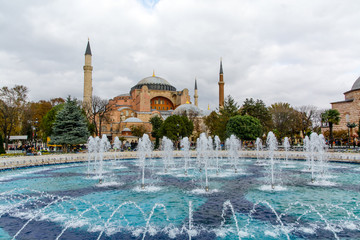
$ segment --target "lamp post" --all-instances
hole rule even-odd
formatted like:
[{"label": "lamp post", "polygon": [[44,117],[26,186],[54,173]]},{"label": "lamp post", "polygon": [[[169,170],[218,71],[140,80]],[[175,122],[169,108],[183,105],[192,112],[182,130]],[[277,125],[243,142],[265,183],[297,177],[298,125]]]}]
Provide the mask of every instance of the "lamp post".
[{"label": "lamp post", "polygon": [[37,132],[38,118],[36,118],[34,124],[34,129],[33,127],[34,133],[34,143],[35,141],[34,145],[35,149],[36,152],[37,144]]}]

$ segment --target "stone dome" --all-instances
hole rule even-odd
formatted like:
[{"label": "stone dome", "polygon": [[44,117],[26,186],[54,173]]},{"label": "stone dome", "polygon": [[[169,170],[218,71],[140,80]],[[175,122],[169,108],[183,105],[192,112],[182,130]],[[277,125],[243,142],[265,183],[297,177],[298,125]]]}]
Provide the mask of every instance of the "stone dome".
[{"label": "stone dome", "polygon": [[188,114],[196,114],[201,115],[202,113],[202,111],[196,106],[195,105],[186,103],[179,106],[173,111],[173,115],[181,115],[185,113],[186,112]]},{"label": "stone dome", "polygon": [[351,90],[355,90],[360,89],[360,76],[354,83],[351,89]]},{"label": "stone dome", "polygon": [[133,123],[142,123],[143,121],[138,118],[134,117],[129,117],[131,118],[127,118],[124,122]]},{"label": "stone dome", "polygon": [[131,92],[135,89],[140,89],[145,85],[147,86],[149,90],[161,90],[176,91],[176,88],[171,85],[168,81],[160,77],[153,75],[154,76],[147,77],[138,82],[135,86],[131,88]]}]

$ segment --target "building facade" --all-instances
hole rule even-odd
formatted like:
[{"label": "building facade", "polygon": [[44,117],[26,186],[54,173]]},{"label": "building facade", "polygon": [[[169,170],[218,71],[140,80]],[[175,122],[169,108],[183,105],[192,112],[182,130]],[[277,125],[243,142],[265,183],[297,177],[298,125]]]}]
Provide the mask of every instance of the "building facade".
[{"label": "building facade", "polygon": [[[354,124],[359,124],[360,116],[360,76],[354,83],[351,89],[348,91],[344,93],[345,99],[341,101],[333,102],[331,103],[332,107],[332,109],[335,109],[339,111],[341,119],[338,125],[333,125],[333,129],[334,131],[345,130],[349,130],[347,126],[349,124],[356,123]],[[357,137],[356,133],[358,129],[358,127],[352,129],[351,137]]]},{"label": "building facade", "polygon": [[[199,118],[210,113],[210,111],[203,111],[198,108],[198,95],[197,80],[195,79],[194,97],[195,105],[192,104],[190,99],[189,90],[186,88],[179,91],[165,79],[155,75],[154,71],[152,75],[141,80],[126,93],[121,94],[109,100],[108,106],[110,110],[107,115],[106,121],[102,122],[101,129],[101,134],[106,134],[111,142],[117,137],[125,139],[127,141],[135,141],[139,138],[132,135],[132,127],[143,127],[147,133],[151,133],[152,128],[150,121],[151,117],[158,116],[165,120],[169,116],[173,114],[196,113]],[[83,97],[84,106],[92,103],[92,73],[91,58],[92,56],[89,42],[88,41],[85,54],[84,79],[84,99]],[[223,77],[222,60],[220,61],[219,86],[219,107],[222,107],[224,103],[224,84]]]}]

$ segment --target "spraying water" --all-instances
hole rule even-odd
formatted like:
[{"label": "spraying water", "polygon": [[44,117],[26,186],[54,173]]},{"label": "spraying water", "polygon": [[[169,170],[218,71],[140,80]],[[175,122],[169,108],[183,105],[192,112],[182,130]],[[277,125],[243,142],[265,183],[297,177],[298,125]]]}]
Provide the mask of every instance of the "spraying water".
[{"label": "spraying water", "polygon": [[115,162],[116,160],[116,151],[119,150],[120,150],[121,146],[121,142],[118,137],[117,135],[114,140],[114,146],[113,146],[115,150]]},{"label": "spraying water", "polygon": [[162,139],[162,145],[163,157],[162,155],[164,166],[164,172],[167,173],[168,171],[169,166],[171,161],[172,161],[173,157],[173,145],[172,141],[165,136]]},{"label": "spraying water", "polygon": [[215,144],[215,148],[214,153],[216,160],[216,173],[218,176],[219,172],[219,162],[220,158],[219,153],[221,149],[221,144],[220,140],[218,136],[215,136],[214,140]]},{"label": "spraying water", "polygon": [[99,157],[100,155],[99,162],[98,175],[99,179],[99,183],[102,183],[103,181],[103,156],[104,152],[107,152],[110,148],[110,142],[109,142],[107,137],[104,133],[103,135],[100,142],[99,147]]},{"label": "spraying water", "polygon": [[188,138],[189,137],[184,137],[181,141],[181,143],[180,143],[183,149],[184,166],[184,174],[187,175],[188,173],[188,166],[190,158],[190,142]]},{"label": "spraying water", "polygon": [[263,147],[262,140],[259,138],[257,138],[255,143],[256,147],[256,151],[257,163],[261,162],[259,161],[260,157],[260,153],[263,149]]},{"label": "spraying water", "polygon": [[267,144],[269,152],[269,156],[271,165],[271,188],[274,189],[275,187],[274,170],[274,153],[277,149],[277,144],[278,146],[277,140],[273,132],[271,131],[270,131],[267,136]]},{"label": "spraying water", "polygon": [[225,143],[227,151],[228,151],[228,155],[232,164],[234,168],[234,172],[237,173],[237,162],[239,157],[238,155],[238,151],[240,147],[241,149],[241,144],[239,140],[233,135],[231,135],[230,138],[226,139],[226,143]]},{"label": "spraying water", "polygon": [[287,166],[288,163],[288,152],[290,148],[290,144],[289,139],[290,138],[286,137],[284,139],[283,145],[285,153],[285,162]]},{"label": "spraying water", "polygon": [[151,155],[152,147],[151,142],[148,135],[146,134],[145,133],[141,139],[139,139],[138,150],[139,161],[142,169],[142,179],[141,188],[144,189],[145,189],[145,165],[146,165],[145,161],[147,156]]},{"label": "spraying water", "polygon": [[311,163],[310,150],[311,152],[310,145],[310,140],[308,136],[307,135],[304,139],[303,144],[303,149],[306,160],[306,166],[307,164],[309,171],[311,168]]},{"label": "spraying water", "polygon": [[204,162],[205,166],[205,191],[207,192],[209,191],[208,178],[208,162],[209,146],[208,139],[205,134],[206,133],[202,133],[201,132],[200,137],[197,142],[197,150],[198,158],[200,162]]}]

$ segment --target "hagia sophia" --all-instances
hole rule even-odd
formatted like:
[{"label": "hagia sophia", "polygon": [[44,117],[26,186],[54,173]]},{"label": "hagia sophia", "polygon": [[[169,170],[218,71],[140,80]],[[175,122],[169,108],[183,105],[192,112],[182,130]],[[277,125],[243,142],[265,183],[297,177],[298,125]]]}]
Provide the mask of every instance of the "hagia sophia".
[{"label": "hagia sophia", "polygon": [[[164,120],[169,116],[175,114],[179,115],[185,113],[194,113],[200,117],[208,115],[211,111],[207,110],[201,110],[198,106],[198,97],[197,82],[195,78],[194,97],[194,105],[191,101],[188,89],[178,90],[166,80],[158,76],[153,72],[152,76],[146,77],[138,82],[135,86],[131,87],[129,93],[123,93],[109,100],[109,105],[111,109],[109,113],[107,122],[101,125],[101,134],[106,134],[111,142],[116,136],[128,140],[126,141],[137,140],[137,137],[133,136],[131,132],[131,127],[142,125],[150,134],[152,126],[149,120],[155,116],[159,116]],[[83,103],[91,107],[92,97],[92,72],[93,68],[91,65],[92,55],[89,40],[85,52],[84,79],[84,88]],[[220,62],[219,83],[219,107],[222,107],[224,103],[224,86],[222,60]]]}]

